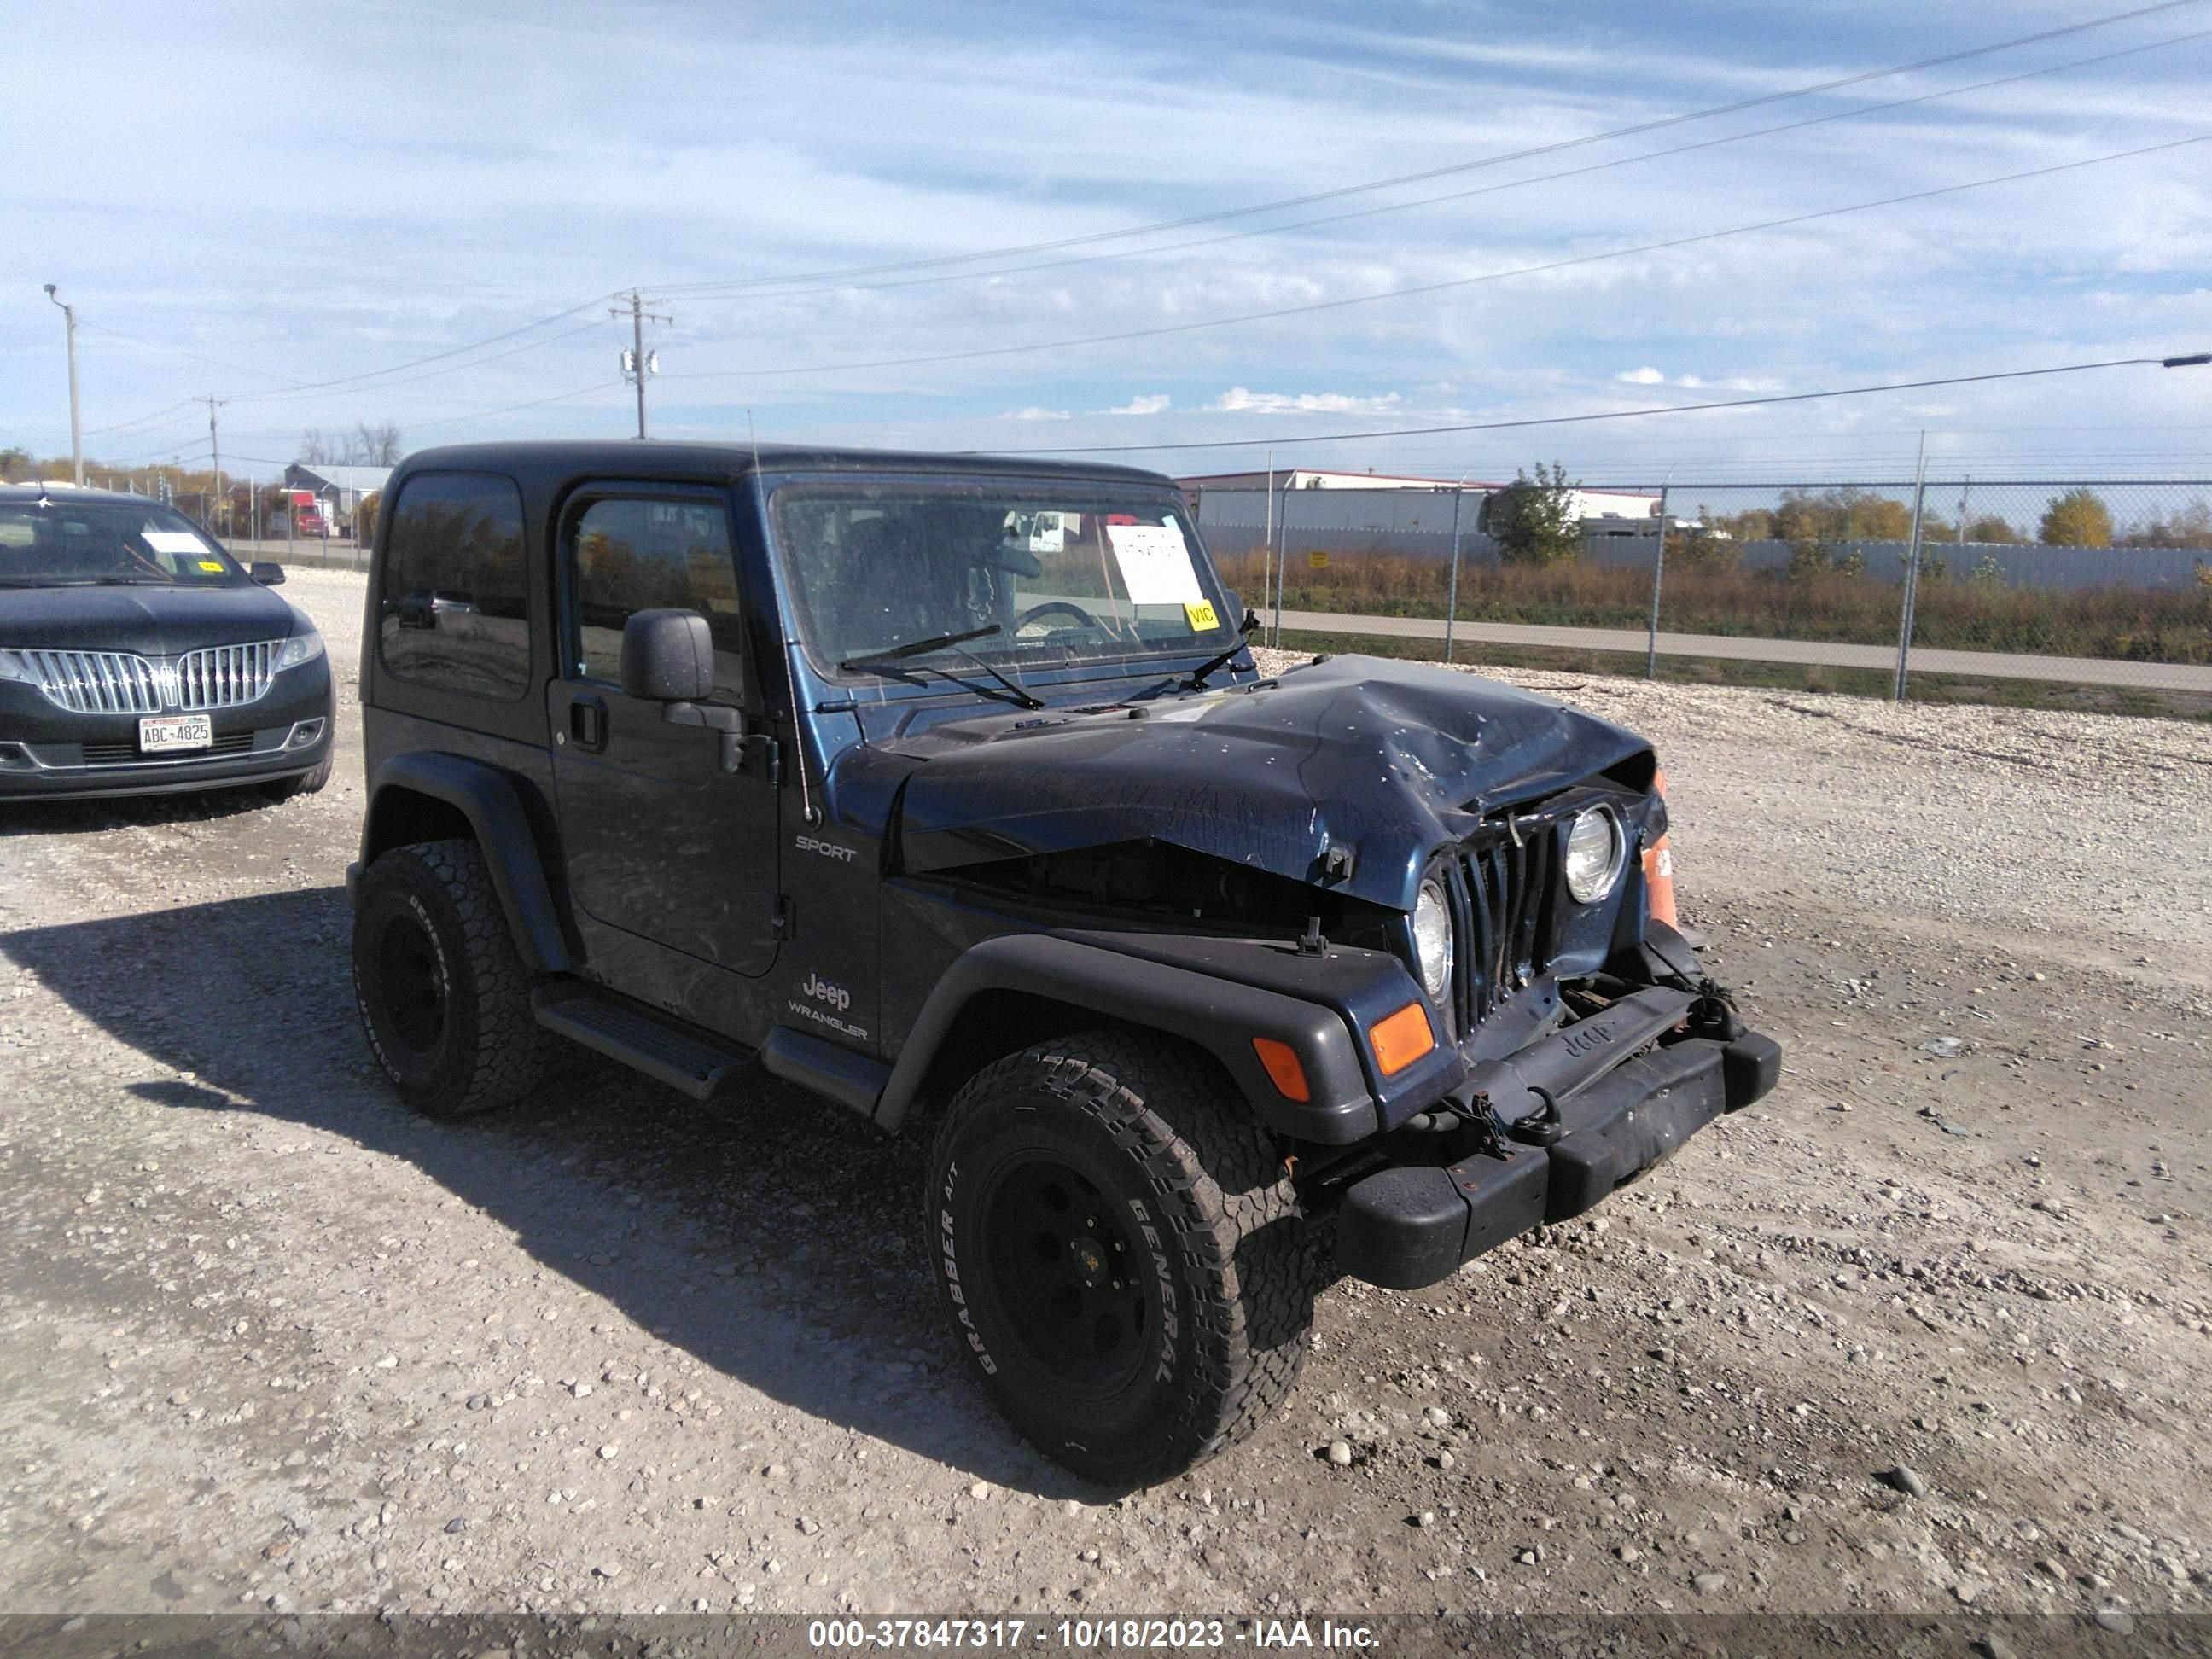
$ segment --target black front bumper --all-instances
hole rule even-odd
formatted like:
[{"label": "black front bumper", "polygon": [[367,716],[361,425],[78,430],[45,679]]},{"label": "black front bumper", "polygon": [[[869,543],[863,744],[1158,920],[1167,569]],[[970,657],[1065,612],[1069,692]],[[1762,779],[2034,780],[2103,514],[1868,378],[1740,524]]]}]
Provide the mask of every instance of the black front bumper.
[{"label": "black front bumper", "polygon": [[1347,1274],[1389,1289],[1417,1289],[1446,1278],[1462,1263],[1542,1223],[1563,1221],[1589,1210],[1622,1183],[1662,1160],[1717,1116],[1741,1109],[1771,1090],[1779,1075],[1780,1048],[1771,1038],[1747,1031],[1732,1039],[1689,1037],[1627,1060],[1571,1091],[1555,1091],[1559,1131],[1548,1146],[1511,1138],[1447,1166],[1398,1165],[1369,1175],[1345,1190],[1337,1221],[1337,1261]]}]

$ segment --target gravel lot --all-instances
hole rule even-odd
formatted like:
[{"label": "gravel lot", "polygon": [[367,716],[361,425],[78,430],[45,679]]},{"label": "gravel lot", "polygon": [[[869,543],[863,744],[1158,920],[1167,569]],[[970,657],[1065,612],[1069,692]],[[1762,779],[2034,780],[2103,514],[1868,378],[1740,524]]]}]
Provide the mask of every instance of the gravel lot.
[{"label": "gravel lot", "polygon": [[[928,1299],[915,1207],[921,1140],[879,1143],[846,1114],[767,1086],[713,1114],[588,1057],[526,1110],[464,1128],[412,1118],[373,1073],[346,988],[343,878],[362,805],[356,710],[342,710],[340,775],[322,795],[271,808],[216,798],[0,812],[0,1607],[8,1611],[306,1609],[1387,1611],[1747,1609],[2201,1610],[2212,1604],[2212,1277],[2207,1260],[2206,1021],[2212,1000],[2212,728],[1516,673],[1652,733],[1667,758],[1686,912],[1754,1022],[1788,1045],[1784,1087],[1594,1215],[1410,1297],[1343,1285],[1322,1303],[1320,1352],[1291,1407],[1253,1443],[1167,1487],[1104,1502],[1011,1439],[968,1385]],[[301,569],[289,586],[349,665],[359,649],[360,578]]]}]

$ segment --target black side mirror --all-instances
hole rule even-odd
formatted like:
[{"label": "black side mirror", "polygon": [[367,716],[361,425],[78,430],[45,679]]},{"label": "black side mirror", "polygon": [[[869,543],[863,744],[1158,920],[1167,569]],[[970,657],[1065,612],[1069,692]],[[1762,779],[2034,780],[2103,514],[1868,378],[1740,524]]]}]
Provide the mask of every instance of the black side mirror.
[{"label": "black side mirror", "polygon": [[620,659],[622,687],[627,696],[665,702],[694,702],[711,697],[714,685],[712,639],[707,618],[694,611],[662,608],[633,612],[625,623]]},{"label": "black side mirror", "polygon": [[283,585],[287,580],[285,571],[281,564],[271,562],[254,562],[250,566],[249,574],[252,580],[265,586]]}]

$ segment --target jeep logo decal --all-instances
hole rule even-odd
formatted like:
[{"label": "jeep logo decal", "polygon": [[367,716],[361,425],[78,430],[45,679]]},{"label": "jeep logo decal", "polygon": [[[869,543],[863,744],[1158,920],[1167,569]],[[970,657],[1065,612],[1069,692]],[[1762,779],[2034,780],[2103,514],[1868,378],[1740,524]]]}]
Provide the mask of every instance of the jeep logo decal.
[{"label": "jeep logo decal", "polygon": [[1562,1044],[1569,1054],[1578,1057],[1588,1054],[1613,1041],[1614,1034],[1611,1029],[1594,1018],[1570,1030],[1562,1036]]},{"label": "jeep logo decal", "polygon": [[852,1000],[850,992],[845,988],[820,980],[815,974],[811,973],[800,989],[805,995],[817,999],[842,1012],[848,1009]]}]

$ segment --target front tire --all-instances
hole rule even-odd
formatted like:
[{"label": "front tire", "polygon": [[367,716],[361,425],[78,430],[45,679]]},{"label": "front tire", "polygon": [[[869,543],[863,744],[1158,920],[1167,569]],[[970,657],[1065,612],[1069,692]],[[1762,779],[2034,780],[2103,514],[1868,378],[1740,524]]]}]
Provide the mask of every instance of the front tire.
[{"label": "front tire", "polygon": [[397,847],[377,859],[361,879],[355,915],[351,961],[357,1004],[371,1048],[397,1090],[411,1104],[432,1116],[459,1119],[507,1105],[529,1091],[542,1073],[548,1039],[531,1008],[529,975],[517,954],[481,851],[472,840],[455,839]]},{"label": "front tire", "polygon": [[1093,1031],[1040,1044],[979,1073],[954,1097],[933,1147],[928,1194],[929,1249],[954,1335],[1001,1412],[1045,1454],[1091,1480],[1125,1488],[1166,1480],[1249,1436],[1291,1391],[1309,1349],[1316,1284],[1298,1203],[1271,1139],[1208,1061],[1176,1044],[1140,1035]]}]

